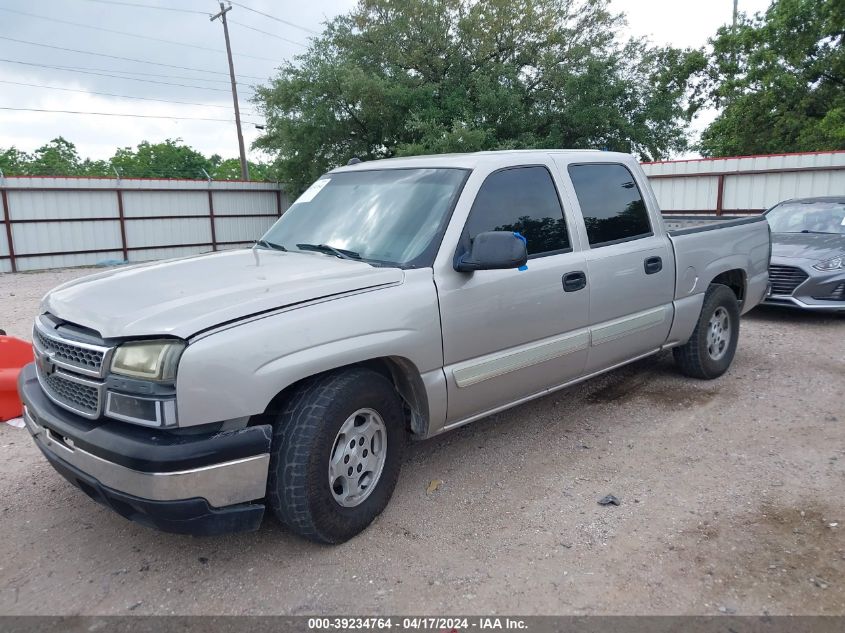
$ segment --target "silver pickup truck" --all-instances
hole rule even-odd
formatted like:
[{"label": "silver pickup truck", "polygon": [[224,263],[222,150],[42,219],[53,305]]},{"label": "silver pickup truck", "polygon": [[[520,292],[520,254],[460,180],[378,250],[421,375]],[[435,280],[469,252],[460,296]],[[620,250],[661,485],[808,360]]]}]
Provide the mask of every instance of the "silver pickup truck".
[{"label": "silver pickup truck", "polygon": [[101,272],[57,287],[45,297],[32,334],[37,361],[23,370],[19,382],[28,429],[51,465],[85,493],[127,518],[168,531],[198,534],[257,529],[267,507],[294,532],[319,542],[340,543],[360,532],[385,508],[397,482],[406,438],[425,439],[671,347],[681,372],[700,379],[715,379],[729,368],[737,345],[740,315],[757,305],[767,292],[770,237],[766,220],[757,217],[667,233],[647,178],[632,156],[608,152],[547,150],[477,153],[360,162],[328,172],[308,188],[254,247]]}]

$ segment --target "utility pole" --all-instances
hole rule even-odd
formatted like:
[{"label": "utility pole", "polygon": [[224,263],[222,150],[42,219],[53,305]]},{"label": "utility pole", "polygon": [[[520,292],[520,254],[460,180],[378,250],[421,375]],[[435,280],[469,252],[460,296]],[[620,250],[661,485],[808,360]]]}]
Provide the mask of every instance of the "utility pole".
[{"label": "utility pole", "polygon": [[232,6],[225,7],[223,2],[220,2],[220,12],[210,17],[211,22],[220,17],[223,25],[231,84],[238,141],[240,155],[241,171],[242,180],[249,180],[248,166],[245,149],[242,131],[234,67],[227,22],[226,13],[232,10]]},{"label": "utility pole", "polygon": [[733,8],[731,34],[731,50],[730,54],[731,58],[730,77],[732,79],[736,78],[737,70],[737,43],[736,36],[738,16],[738,0],[733,0]]}]

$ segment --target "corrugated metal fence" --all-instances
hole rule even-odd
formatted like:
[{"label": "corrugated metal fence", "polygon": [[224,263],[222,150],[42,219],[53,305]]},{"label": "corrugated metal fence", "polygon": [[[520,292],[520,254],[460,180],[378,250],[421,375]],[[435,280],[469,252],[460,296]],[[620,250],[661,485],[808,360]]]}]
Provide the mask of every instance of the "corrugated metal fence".
[{"label": "corrugated metal fence", "polygon": [[663,212],[670,214],[719,214],[734,215],[759,213],[785,199],[833,195],[845,195],[845,152],[827,152],[673,161],[643,164]]},{"label": "corrugated metal fence", "polygon": [[[0,177],[0,245],[0,272],[19,271],[93,264],[106,259],[140,261],[187,255],[206,251],[245,246],[257,239],[290,204],[281,186],[270,183],[163,180]],[[672,215],[705,214],[731,215],[757,213],[787,198],[845,194],[845,152],[814,153],[673,161],[643,164],[664,213]]]},{"label": "corrugated metal fence", "polygon": [[210,182],[179,180],[8,177],[0,180],[0,273],[94,264],[103,260],[147,261],[248,245],[260,236],[289,206],[287,197],[279,184],[231,181]]}]

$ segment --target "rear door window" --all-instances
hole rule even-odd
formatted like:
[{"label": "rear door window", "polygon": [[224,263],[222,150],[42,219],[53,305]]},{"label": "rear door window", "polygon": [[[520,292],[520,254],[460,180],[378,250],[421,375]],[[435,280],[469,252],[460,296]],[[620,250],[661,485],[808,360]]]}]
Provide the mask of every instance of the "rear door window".
[{"label": "rear door window", "polygon": [[589,243],[591,247],[599,247],[653,235],[648,214],[644,200],[631,172],[624,165],[604,163],[570,165],[568,169],[584,218]]}]

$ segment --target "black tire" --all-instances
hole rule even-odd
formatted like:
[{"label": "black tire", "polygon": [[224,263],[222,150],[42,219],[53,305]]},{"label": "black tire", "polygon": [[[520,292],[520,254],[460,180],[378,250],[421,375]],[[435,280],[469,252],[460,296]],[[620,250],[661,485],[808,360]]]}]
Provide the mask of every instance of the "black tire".
[{"label": "black tire", "polygon": [[[687,343],[673,349],[674,359],[681,372],[688,376],[700,379],[714,379],[725,373],[732,363],[736,350],[739,335],[740,317],[739,303],[736,296],[730,288],[721,284],[711,284],[705,294],[702,309],[696,327]],[[720,308],[726,313],[730,326],[729,335],[723,355],[717,359],[713,358],[708,350],[708,334],[711,319]]]},{"label": "black tire", "polygon": [[[375,371],[362,368],[353,368],[323,374],[296,387],[276,420],[269,469],[267,499],[276,517],[296,534],[317,542],[332,544],[346,541],[365,529],[385,508],[392,494],[399,476],[406,438],[402,404],[391,381]],[[357,507],[345,507],[336,501],[329,484],[329,458],[340,428],[353,413],[364,408],[372,409],[381,417],[386,428],[387,446],[384,465],[375,486]]]}]

